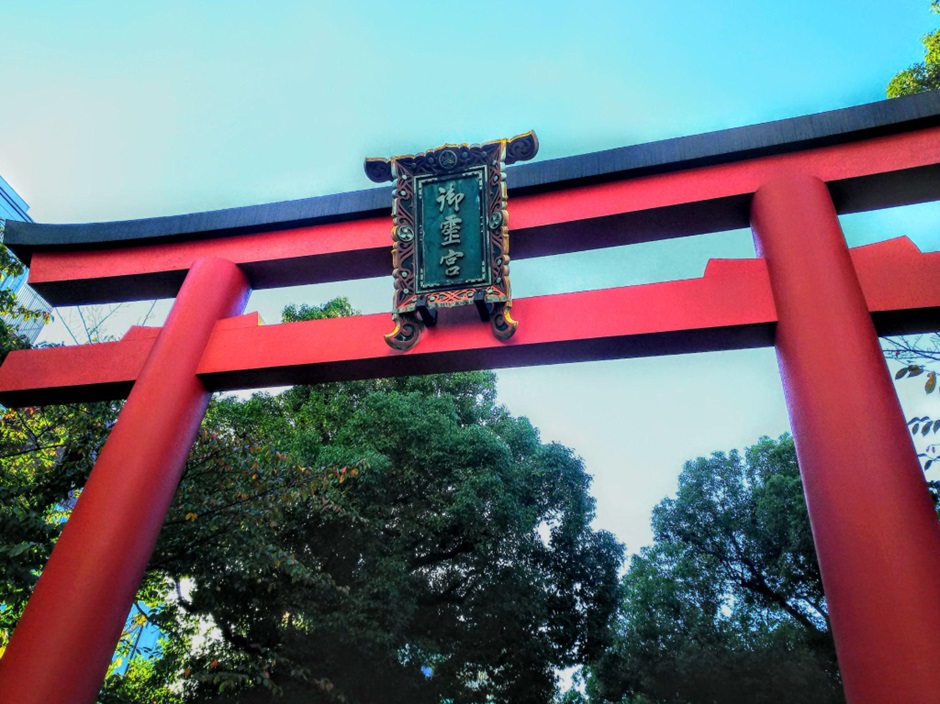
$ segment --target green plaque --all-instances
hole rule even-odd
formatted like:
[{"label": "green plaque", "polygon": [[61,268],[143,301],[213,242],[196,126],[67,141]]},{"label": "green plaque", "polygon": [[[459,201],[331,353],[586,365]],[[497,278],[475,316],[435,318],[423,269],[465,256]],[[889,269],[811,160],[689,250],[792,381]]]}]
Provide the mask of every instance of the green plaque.
[{"label": "green plaque", "polygon": [[418,293],[488,283],[490,273],[488,240],[483,214],[482,196],[485,174],[484,169],[476,169],[455,177],[432,177],[418,178],[416,192],[420,249],[417,253],[418,280],[416,288]]},{"label": "green plaque", "polygon": [[509,241],[506,182],[503,165],[532,158],[539,147],[533,132],[508,140],[497,140],[480,145],[445,145],[420,154],[366,160],[366,174],[375,182],[394,180],[392,241],[395,329],[384,338],[392,348],[407,350],[417,343],[424,327],[436,325],[438,309],[475,303],[482,319],[490,322],[497,338],[508,339],[519,325],[510,315],[512,303],[509,279]]}]

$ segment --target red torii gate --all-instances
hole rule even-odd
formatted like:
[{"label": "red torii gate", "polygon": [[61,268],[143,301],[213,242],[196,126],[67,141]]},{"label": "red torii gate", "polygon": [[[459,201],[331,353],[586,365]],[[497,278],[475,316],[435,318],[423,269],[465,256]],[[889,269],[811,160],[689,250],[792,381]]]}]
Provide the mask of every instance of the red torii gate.
[{"label": "red torii gate", "polygon": [[12,352],[0,370],[0,403],[15,405],[112,398],[128,399],[0,663],[0,703],[94,702],[212,391],[345,379],[654,355],[776,345],[847,698],[853,704],[936,701],[940,680],[940,528],[876,335],[940,329],[940,254],[922,254],[905,238],[848,251],[836,214],[940,199],[940,93],[930,93],[828,113],[516,167],[509,170],[513,258],[577,251],[752,226],[759,259],[711,261],[701,279],[514,300],[519,330],[508,342],[495,340],[471,309],[455,310],[411,352],[391,351],[382,339],[390,323],[387,314],[259,327],[256,315],[240,315],[251,289],[382,275],[389,272],[388,190],[381,189],[203,214],[91,225],[7,224],[7,243],[30,267],[30,283],[55,305],[177,296],[163,328],[134,328],[118,343]]}]

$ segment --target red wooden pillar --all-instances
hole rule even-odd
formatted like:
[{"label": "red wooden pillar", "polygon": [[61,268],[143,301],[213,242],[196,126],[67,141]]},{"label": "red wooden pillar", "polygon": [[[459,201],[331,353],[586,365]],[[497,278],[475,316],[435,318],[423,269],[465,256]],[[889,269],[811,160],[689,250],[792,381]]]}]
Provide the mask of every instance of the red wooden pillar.
[{"label": "red wooden pillar", "polygon": [[776,347],[843,679],[849,704],[934,703],[940,698],[940,527],[826,184],[814,177],[791,173],[765,184],[756,194],[752,206],[752,224],[759,253],[767,260],[778,316]]},{"label": "red wooden pillar", "polygon": [[211,395],[194,374],[215,322],[243,311],[250,288],[244,274],[231,262],[211,257],[197,261],[189,271],[170,314],[97,461],[82,494],[53,551],[0,664],[0,701],[4,704],[80,704],[94,702],[176,488]]}]

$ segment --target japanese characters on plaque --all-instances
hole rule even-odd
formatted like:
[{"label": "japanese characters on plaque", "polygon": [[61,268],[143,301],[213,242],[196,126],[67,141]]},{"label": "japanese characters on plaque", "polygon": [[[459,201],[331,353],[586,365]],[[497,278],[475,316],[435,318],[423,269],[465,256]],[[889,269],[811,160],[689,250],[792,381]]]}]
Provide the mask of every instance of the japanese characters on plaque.
[{"label": "japanese characters on plaque", "polygon": [[446,145],[415,155],[366,159],[365,170],[371,181],[395,181],[393,199],[392,256],[394,282],[393,311],[394,330],[384,337],[394,349],[407,350],[416,345],[424,328],[436,325],[438,309],[475,304],[482,321],[489,321],[497,338],[509,339],[519,325],[510,315],[512,304],[509,276],[509,239],[506,183],[504,165],[533,158],[538,150],[538,141],[533,131],[507,140],[497,140],[478,145]]}]

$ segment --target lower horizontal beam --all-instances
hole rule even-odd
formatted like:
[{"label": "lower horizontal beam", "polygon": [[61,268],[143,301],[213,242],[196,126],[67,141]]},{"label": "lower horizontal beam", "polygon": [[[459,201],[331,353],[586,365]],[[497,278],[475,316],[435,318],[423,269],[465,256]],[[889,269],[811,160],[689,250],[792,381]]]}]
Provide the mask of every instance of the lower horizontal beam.
[{"label": "lower horizontal beam", "polygon": [[[393,328],[389,314],[384,314],[259,326],[257,313],[219,322],[213,332],[197,371],[208,388],[218,391],[366,378],[700,352],[772,345],[776,316],[764,260],[711,260],[702,278],[516,300],[512,316],[521,322],[516,334],[506,342],[495,339],[472,306],[442,310],[439,325],[426,330],[416,348],[404,353],[388,348],[382,336]],[[15,406],[123,397],[132,385],[157,335],[156,329],[135,328],[120,342],[12,352],[0,370],[0,403]],[[922,254],[908,238],[901,238],[852,250],[852,258],[870,311],[881,335],[940,330],[940,253]]]},{"label": "lower horizontal beam", "polygon": [[406,354],[389,349],[382,337],[393,327],[387,314],[304,322],[234,330],[213,337],[197,371],[210,388],[218,390],[477,369],[548,364],[771,345],[775,314],[763,260],[712,260],[703,278],[516,300],[512,314],[521,324],[511,339],[499,342],[470,306],[440,311],[439,324],[425,330],[418,345]]},{"label": "lower horizontal beam", "polygon": [[[196,372],[209,389],[217,391],[338,380],[677,353],[772,344],[772,330],[775,314],[763,260],[712,260],[703,278],[516,300],[512,315],[521,322],[518,332],[507,342],[497,340],[472,306],[442,310],[439,325],[425,331],[418,346],[406,353],[390,349],[383,338],[394,327],[389,314],[382,314],[261,326],[247,316],[218,323]],[[140,329],[118,343],[12,352],[0,370],[0,403],[15,405],[67,402],[102,397],[129,388],[152,343]]]}]

